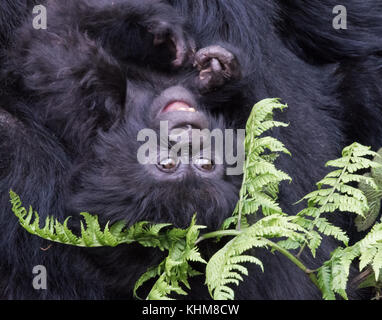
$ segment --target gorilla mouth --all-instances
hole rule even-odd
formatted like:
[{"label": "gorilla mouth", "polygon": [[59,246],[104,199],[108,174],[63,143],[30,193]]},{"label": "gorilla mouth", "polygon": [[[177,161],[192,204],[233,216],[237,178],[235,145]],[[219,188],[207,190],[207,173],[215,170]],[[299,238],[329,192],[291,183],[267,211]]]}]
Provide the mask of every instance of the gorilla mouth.
[{"label": "gorilla mouth", "polygon": [[167,89],[157,98],[155,100],[152,107],[155,115],[154,117],[156,121],[168,121],[170,131],[174,129],[182,128],[191,129],[199,129],[201,130],[209,128],[209,122],[205,114],[196,108],[197,103],[193,95],[186,89],[180,86],[176,86]]},{"label": "gorilla mouth", "polygon": [[191,107],[188,103],[181,101],[176,101],[169,103],[162,111],[162,113],[173,112],[177,111],[180,112],[193,112],[193,113],[197,112],[195,108]]},{"label": "gorilla mouth", "polygon": [[159,121],[168,121],[170,130],[179,128],[198,129],[202,130],[208,128],[209,124],[207,118],[203,113],[198,111],[193,107],[189,104],[180,100],[179,100],[165,104],[165,106],[160,113],[159,117]]}]

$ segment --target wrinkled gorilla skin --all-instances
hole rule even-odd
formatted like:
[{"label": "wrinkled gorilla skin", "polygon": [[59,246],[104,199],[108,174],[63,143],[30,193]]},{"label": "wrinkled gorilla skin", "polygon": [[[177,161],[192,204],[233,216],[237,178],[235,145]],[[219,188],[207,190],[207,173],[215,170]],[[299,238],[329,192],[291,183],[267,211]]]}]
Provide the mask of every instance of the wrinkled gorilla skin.
[{"label": "wrinkled gorilla skin", "polygon": [[[280,201],[285,211],[294,214],[300,207],[291,205],[314,188],[314,184],[326,173],[324,163],[339,156],[342,147],[355,140],[378,147],[380,90],[379,29],[365,28],[361,21],[370,21],[370,27],[379,15],[371,15],[372,1],[355,4],[358,10],[349,17],[354,26],[351,37],[344,31],[336,32],[326,20],[335,4],[327,1],[307,6],[298,1],[205,0],[135,1],[77,0],[56,0],[48,3],[48,31],[33,30],[30,16],[25,19],[8,21],[10,16],[26,14],[26,1],[2,1],[0,8],[7,16],[1,14],[3,64],[0,104],[0,231],[0,297],[6,299],[131,299],[133,284],[145,270],[161,261],[157,251],[134,246],[96,249],[77,248],[54,244],[30,235],[21,228],[10,210],[8,193],[11,188],[20,195],[25,205],[32,205],[42,219],[53,214],[61,221],[72,215],[72,228],[78,227],[79,212],[86,211],[98,215],[102,223],[124,219],[129,224],[142,220],[173,223],[178,226],[187,226],[194,212],[198,212],[198,222],[214,229],[233,212],[240,184],[240,177],[223,175],[226,165],[211,172],[203,172],[191,166],[184,168],[188,172],[179,176],[164,175],[153,167],[145,167],[137,163],[137,132],[144,128],[158,129],[157,108],[162,107],[157,101],[169,96],[178,101],[190,98],[199,112],[198,123],[208,120],[208,128],[243,128],[253,104],[263,98],[280,97],[289,105],[288,111],[278,115],[278,120],[290,123],[289,127],[274,131],[274,135],[286,144],[294,157],[281,156],[277,165],[293,177],[293,183],[281,186]],[[303,273],[281,255],[257,250],[256,255],[264,261],[265,273],[251,267],[250,274],[236,291],[236,299],[320,299],[320,293]],[[223,83],[217,72],[206,85],[199,76],[209,66],[193,67],[196,51],[217,44],[235,56],[242,76],[232,74]],[[328,238],[323,244],[315,260],[307,253],[301,258],[312,268],[321,264],[338,244]],[[42,264],[48,269],[48,290],[34,290],[32,268]],[[197,299],[209,298],[201,277],[192,280],[190,298]],[[351,216],[338,216],[336,223],[351,232]],[[217,249],[203,244],[202,253],[207,255]],[[362,293],[350,288],[350,298],[362,298]],[[361,110],[370,115],[360,122]],[[13,25],[21,26],[12,34]],[[367,80],[369,72],[374,82]]]}]

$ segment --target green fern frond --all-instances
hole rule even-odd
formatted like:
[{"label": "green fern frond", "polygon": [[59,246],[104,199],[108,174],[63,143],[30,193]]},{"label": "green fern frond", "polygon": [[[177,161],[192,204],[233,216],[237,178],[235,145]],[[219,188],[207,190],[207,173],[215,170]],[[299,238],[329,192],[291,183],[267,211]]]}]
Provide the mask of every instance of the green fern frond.
[{"label": "green fern frond", "polygon": [[169,299],[170,294],[188,294],[182,289],[181,283],[189,289],[188,278],[200,274],[191,268],[189,262],[207,263],[200,254],[196,244],[200,231],[204,226],[196,226],[196,216],[193,217],[190,227],[186,229],[173,228],[169,230],[169,224],[162,224],[152,225],[147,222],[140,222],[128,228],[121,221],[111,226],[107,224],[103,231],[98,221],[98,217],[85,213],[81,213],[85,220],[81,222],[81,236],[74,235],[67,226],[68,219],[62,224],[52,217],[47,218],[44,228],[40,228],[38,212],[33,212],[32,208],[28,211],[24,208],[18,195],[10,191],[11,202],[13,212],[17,216],[22,227],[32,234],[36,235],[48,240],[64,244],[82,247],[96,247],[107,246],[114,247],[121,244],[129,244],[137,242],[146,247],[158,248],[163,251],[168,249],[168,256],[159,266],[150,268],[147,272],[138,279],[134,289],[134,296],[144,283],[153,278],[159,277],[147,298],[151,299]]},{"label": "green fern frond", "polygon": [[[378,185],[378,190],[376,190],[365,183],[361,182],[358,187],[364,194],[367,200],[369,206],[369,210],[365,213],[365,217],[357,216],[355,220],[355,224],[359,232],[367,230],[372,227],[377,220],[379,216],[381,208],[382,192],[382,185]],[[370,174],[365,174],[368,176]]]},{"label": "green fern frond", "polygon": [[227,284],[233,284],[238,285],[239,281],[243,281],[242,275],[248,275],[248,270],[239,263],[247,262],[257,264],[262,270],[264,269],[261,261],[252,256],[242,255],[245,251],[255,247],[266,247],[268,244],[259,237],[255,237],[250,234],[250,231],[244,232],[230,241],[211,258],[206,267],[206,283],[209,289],[209,291],[214,300],[234,300],[234,291]]},{"label": "green fern frond", "polygon": [[[358,231],[365,231],[371,227],[378,219],[381,207],[382,193],[382,167],[376,167],[372,168],[370,173],[366,173],[364,176],[369,179],[373,179],[378,188],[377,190],[373,187],[363,181],[359,183],[358,187],[365,195],[367,199],[370,209],[365,213],[365,217],[356,217],[355,222]],[[376,155],[373,160],[374,161],[382,166],[382,149],[380,149]]]},{"label": "green fern frond", "polygon": [[86,247],[98,247],[107,246],[114,247],[121,244],[128,244],[137,242],[144,246],[151,247],[157,247],[164,251],[167,247],[167,242],[166,233],[162,232],[170,224],[164,224],[152,225],[147,222],[140,222],[128,228],[124,222],[118,222],[111,226],[108,223],[102,231],[97,216],[93,216],[87,213],[81,213],[84,219],[81,223],[81,235],[77,237],[68,227],[68,222],[70,218],[66,219],[63,224],[53,217],[47,217],[45,221],[45,226],[41,228],[38,213],[31,208],[27,211],[23,206],[19,196],[11,190],[10,192],[12,210],[19,220],[21,226],[27,231],[32,234],[51,241],[73,246]]},{"label": "green fern frond", "polygon": [[334,238],[342,242],[347,246],[349,241],[349,238],[345,232],[340,228],[331,224],[327,219],[323,218],[318,218],[315,225],[318,231],[323,234]]},{"label": "green fern frond", "polygon": [[374,226],[364,239],[359,242],[360,260],[360,270],[364,269],[368,265],[370,264],[375,274],[376,280],[378,280],[382,267],[382,222]]},{"label": "green fern frond", "polygon": [[254,248],[263,248],[268,247],[269,243],[266,239],[285,237],[300,244],[306,242],[306,230],[294,222],[295,217],[277,214],[263,218],[251,226],[238,232],[237,236],[230,241],[209,260],[206,269],[206,283],[213,298],[219,300],[234,299],[234,294],[232,288],[228,287],[228,283],[238,285],[239,281],[243,281],[243,276],[249,275],[246,267],[242,266],[243,263],[253,263],[259,266],[263,270],[262,262],[257,257],[242,254],[247,251]]},{"label": "green fern frond", "polygon": [[[276,127],[285,127],[289,125],[281,122],[273,121],[273,113],[277,110],[284,110],[287,106],[280,103],[278,99],[266,99],[261,101],[254,106],[246,126],[246,130],[245,149],[246,157],[242,187],[240,191],[240,199],[233,214],[234,217],[238,216],[236,221],[238,229],[242,228],[246,223],[246,216],[256,214],[260,208],[264,215],[271,215],[277,213],[282,214],[282,210],[276,201],[278,193],[278,186],[283,181],[290,181],[291,179],[287,174],[276,168],[273,162],[277,157],[279,153],[283,153],[290,154],[283,144],[273,137],[261,137],[262,134]],[[234,220],[230,219],[229,223],[225,222],[222,227],[228,228]]]},{"label": "green fern frond", "polygon": [[353,250],[353,248],[337,248],[332,254],[330,260],[324,263],[322,267],[317,272],[318,279],[323,296],[324,300],[335,300],[335,295],[338,294],[342,297],[347,300],[348,298],[346,292],[347,284],[350,270],[350,266],[352,262],[356,257],[358,253],[357,251]]},{"label": "green fern frond", "polygon": [[[247,120],[247,131],[251,133],[256,128],[262,123],[268,120],[272,121],[273,117],[274,110],[278,109],[282,111],[287,107],[287,105],[283,105],[279,103],[279,99],[269,98],[270,99],[265,99],[256,104],[253,109],[251,117]],[[286,125],[282,124],[284,126]]]},{"label": "green fern frond", "polygon": [[318,282],[323,295],[323,299],[328,300],[335,300],[335,294],[332,289],[332,276],[330,267],[326,264],[325,264],[318,270],[317,274]]},{"label": "green fern frond", "polygon": [[75,235],[68,229],[67,225],[69,218],[65,220],[64,224],[59,223],[57,220],[52,217],[46,217],[45,224],[44,228],[40,228],[40,220],[38,214],[30,207],[28,212],[23,206],[19,196],[12,191],[10,191],[10,195],[12,207],[13,212],[19,220],[21,226],[30,233],[51,241],[78,246],[85,245],[85,240],[80,238]]},{"label": "green fern frond", "polygon": [[[311,231],[316,230],[322,234],[333,237],[347,245],[348,243],[348,236],[339,228],[334,226],[325,219],[321,217],[322,214],[331,213],[338,211],[347,212],[351,212],[363,217],[369,209],[367,198],[362,191],[348,184],[361,181],[373,188],[378,189],[373,179],[355,173],[361,169],[379,168],[382,165],[363,157],[376,156],[376,153],[371,151],[370,148],[355,143],[344,149],[341,158],[328,162],[327,166],[338,168],[331,172],[323,179],[317,183],[318,190],[310,193],[300,201],[308,201],[308,208],[305,209],[298,213],[299,218],[304,217],[304,220],[298,220],[298,222],[304,222],[304,227]],[[311,239],[315,242],[308,244],[314,256],[321,239],[315,236]],[[305,246],[300,249],[300,255]],[[312,220],[306,218],[311,216]],[[310,222],[310,226],[306,225]]]},{"label": "green fern frond", "polygon": [[319,270],[317,275],[319,280],[324,299],[330,299],[334,298],[336,293],[340,294],[343,298],[347,299],[346,292],[350,266],[354,259],[359,258],[360,263],[359,264],[360,271],[364,270],[366,267],[371,266],[375,276],[375,282],[379,281],[382,268],[382,224],[376,224],[366,237],[352,246],[345,248],[338,247],[332,254],[331,257]]},{"label": "green fern frond", "polygon": [[202,258],[196,245],[196,242],[200,234],[200,230],[205,227],[196,225],[196,216],[194,216],[188,229],[173,229],[168,231],[166,235],[169,244],[168,251],[168,255],[163,262],[156,267],[151,268],[139,278],[134,289],[134,294],[137,298],[137,290],[147,281],[154,278],[159,277],[147,297],[148,300],[168,300],[172,294],[185,295],[188,293],[182,288],[182,285],[189,289],[188,278],[201,274],[190,266],[189,262],[197,262],[206,264],[206,261]]}]

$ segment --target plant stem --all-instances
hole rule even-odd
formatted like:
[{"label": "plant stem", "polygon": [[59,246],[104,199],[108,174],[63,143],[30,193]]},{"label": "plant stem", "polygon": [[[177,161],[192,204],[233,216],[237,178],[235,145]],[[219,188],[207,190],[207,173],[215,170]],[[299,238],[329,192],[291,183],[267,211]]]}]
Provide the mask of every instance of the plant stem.
[{"label": "plant stem", "polygon": [[196,245],[203,241],[208,239],[221,237],[228,236],[236,236],[242,233],[238,230],[223,230],[221,231],[217,231],[209,233],[203,235],[196,241]]},{"label": "plant stem", "polygon": [[314,271],[306,267],[301,261],[301,260],[296,257],[291,253],[287,250],[281,247],[272,241],[268,239],[262,239],[264,240],[274,249],[278,251],[286,257],[292,262],[300,269],[305,272],[320,291],[321,291],[318,282],[316,275],[315,276]]},{"label": "plant stem", "polygon": [[244,187],[247,182],[247,168],[248,164],[247,161],[249,160],[246,160],[244,166],[243,178],[242,185],[240,191],[240,198],[238,204],[239,204],[238,213],[238,220],[236,230],[239,231],[241,230],[241,223],[243,207],[243,201],[244,201],[246,197],[245,192],[246,194],[246,188]]}]

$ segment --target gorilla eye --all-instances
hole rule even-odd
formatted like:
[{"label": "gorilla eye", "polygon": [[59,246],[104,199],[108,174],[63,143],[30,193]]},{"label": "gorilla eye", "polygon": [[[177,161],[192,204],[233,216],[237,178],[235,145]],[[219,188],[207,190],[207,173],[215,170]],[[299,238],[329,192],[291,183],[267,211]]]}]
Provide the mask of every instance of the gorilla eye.
[{"label": "gorilla eye", "polygon": [[171,172],[176,170],[178,166],[179,162],[175,159],[171,158],[166,158],[168,159],[164,159],[159,162],[158,166],[161,171],[167,172]]},{"label": "gorilla eye", "polygon": [[215,167],[215,165],[213,161],[209,159],[199,158],[201,159],[195,159],[194,161],[194,165],[199,169],[203,171],[212,171]]}]

